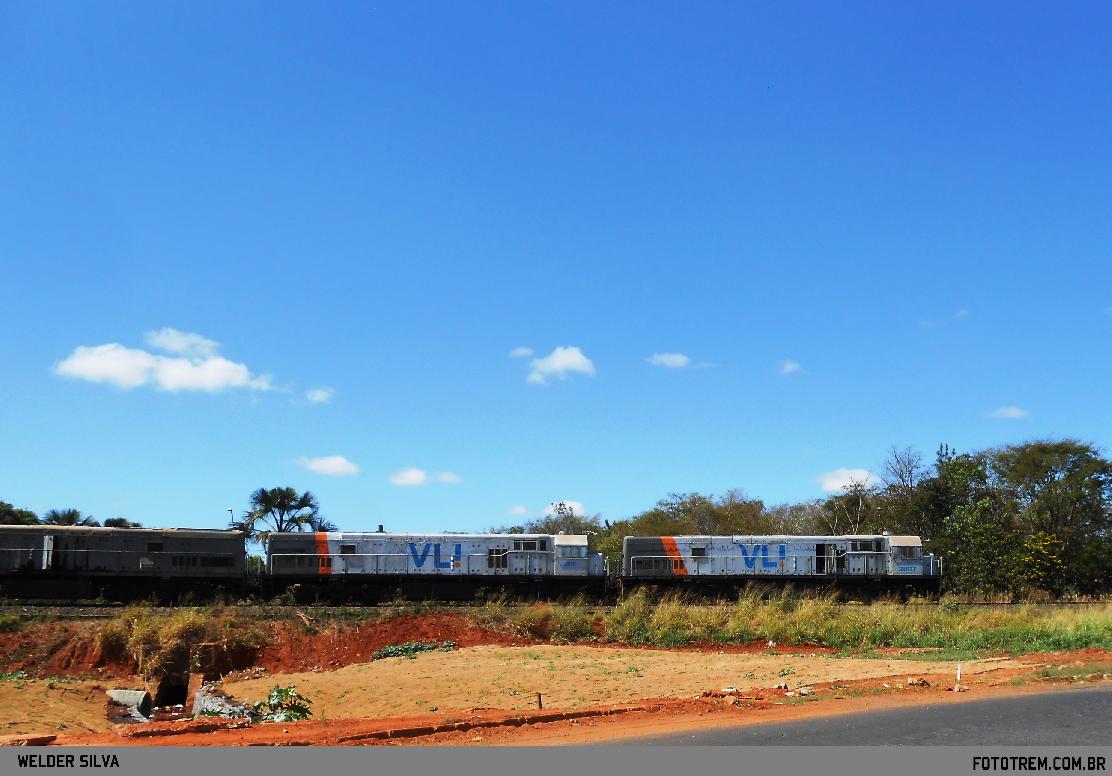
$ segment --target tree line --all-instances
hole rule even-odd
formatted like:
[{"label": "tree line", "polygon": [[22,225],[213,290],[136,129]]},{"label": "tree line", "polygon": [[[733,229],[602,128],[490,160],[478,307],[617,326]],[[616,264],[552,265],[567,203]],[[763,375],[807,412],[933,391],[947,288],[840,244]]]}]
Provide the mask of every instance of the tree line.
[{"label": "tree line", "polygon": [[7,502],[0,501],[0,525],[49,525],[94,527],[141,528],[141,524],[121,517],[106,518],[103,523],[92,516],[83,514],[75,508],[49,510],[41,516],[30,510],[15,507]]},{"label": "tree line", "polygon": [[[769,506],[737,489],[720,496],[691,493],[671,493],[644,512],[616,521],[578,514],[565,503],[556,503],[549,515],[517,525],[492,528],[493,533],[588,533],[591,546],[617,563],[625,536],[790,534],[796,535],[911,534],[923,537],[926,549],[943,560],[943,588],[955,593],[1020,595],[1034,591],[1088,595],[1112,591],[1112,464],[1093,444],[1067,439],[1031,441],[962,454],[943,444],[930,462],[914,448],[890,449],[877,482],[854,482],[827,498]],[[228,526],[262,542],[272,532],[337,530],[335,524],[321,516],[316,496],[290,487],[259,488],[250,495],[250,508]],[[0,524],[97,526],[101,523],[75,509],[51,510],[42,516],[0,501]],[[106,527],[142,527],[122,517],[103,521]]]},{"label": "tree line", "polygon": [[617,562],[625,536],[786,534],[791,535],[910,534],[923,537],[926,550],[943,559],[943,586],[948,592],[1021,595],[1035,591],[1089,595],[1112,591],[1112,463],[1090,444],[1068,439],[1032,441],[961,454],[943,444],[929,463],[916,449],[891,449],[883,465],[879,482],[852,482],[840,492],[821,499],[769,506],[734,489],[719,497],[696,493],[670,494],[647,511],[615,521],[577,514],[565,504],[556,504],[548,516],[497,530],[534,533],[588,533],[592,547]]}]

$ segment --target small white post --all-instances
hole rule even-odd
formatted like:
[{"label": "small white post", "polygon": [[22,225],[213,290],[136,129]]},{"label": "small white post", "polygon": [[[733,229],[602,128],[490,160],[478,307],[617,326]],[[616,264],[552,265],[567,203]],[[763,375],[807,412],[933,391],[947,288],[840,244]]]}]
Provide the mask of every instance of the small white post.
[{"label": "small white post", "polygon": [[957,664],[957,683],[960,684],[961,676],[961,663]]}]

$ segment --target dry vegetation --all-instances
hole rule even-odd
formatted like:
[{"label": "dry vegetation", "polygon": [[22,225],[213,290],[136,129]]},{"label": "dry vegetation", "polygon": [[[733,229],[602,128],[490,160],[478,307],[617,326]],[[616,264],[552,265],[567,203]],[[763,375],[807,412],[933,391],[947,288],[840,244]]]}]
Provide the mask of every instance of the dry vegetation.
[{"label": "dry vegetation", "polygon": [[893,602],[881,602],[864,605],[839,603],[830,598],[797,596],[787,592],[767,599],[757,591],[744,591],[736,600],[704,603],[673,595],[656,600],[645,591],[631,594],[609,611],[594,610],[578,600],[569,604],[539,604],[529,607],[510,607],[503,601],[494,601],[476,609],[474,615],[483,625],[542,640],[565,644],[593,640],[666,648],[702,643],[738,645],[767,640],[779,644],[816,644],[844,650],[867,650],[880,647],[933,648],[956,652],[987,650],[1011,653],[1112,647],[1112,603],[1076,607],[1031,605],[1015,606],[906,605]]},{"label": "dry vegetation", "polygon": [[154,676],[172,668],[179,670],[187,668],[199,644],[214,644],[217,657],[230,656],[245,650],[256,650],[265,643],[265,631],[256,624],[231,611],[199,608],[183,608],[168,615],[144,606],[131,606],[122,611],[117,617],[101,626],[96,636],[97,646],[103,654],[115,656],[126,656],[134,660],[141,674]]}]

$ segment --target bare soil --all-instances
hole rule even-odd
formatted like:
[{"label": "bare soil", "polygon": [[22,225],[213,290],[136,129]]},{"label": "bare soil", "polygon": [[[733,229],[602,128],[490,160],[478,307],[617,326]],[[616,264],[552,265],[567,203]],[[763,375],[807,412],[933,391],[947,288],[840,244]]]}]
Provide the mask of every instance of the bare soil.
[{"label": "bare soil", "polygon": [[[312,700],[315,714],[325,719],[392,716],[434,711],[468,711],[474,709],[537,710],[537,692],[548,709],[573,709],[629,703],[648,698],[692,698],[707,690],[768,688],[786,682],[792,689],[835,680],[854,680],[910,674],[924,669],[923,663],[894,659],[856,659],[825,656],[746,654],[576,646],[533,645],[526,647],[475,646],[451,652],[424,652],[411,659],[399,657],[352,665],[331,671],[271,674],[242,681],[231,675],[224,682],[224,691],[237,698],[262,699],[273,685],[292,685]],[[962,666],[967,676],[992,668],[1016,665],[1010,661],[974,662]]]},{"label": "bare soil", "polygon": [[[129,658],[102,654],[96,649],[93,623],[29,623],[17,632],[0,633],[0,672],[11,676],[0,683],[0,736],[53,734],[59,744],[171,745],[352,744],[541,744],[580,743],[696,727],[789,719],[812,714],[833,714],[904,703],[953,702],[994,694],[1030,692],[1072,681],[1067,677],[1036,678],[1039,667],[1076,666],[1107,673],[1112,654],[1098,650],[963,662],[964,693],[946,691],[954,685],[954,664],[931,662],[924,650],[884,650],[879,658],[838,658],[825,648],[776,646],[774,655],[766,642],[730,648],[702,644],[678,650],[640,649],[603,644],[554,646],[483,629],[452,613],[431,613],[343,626],[287,621],[269,622],[270,644],[255,654],[251,670],[226,675],[223,689],[238,698],[259,699],[274,685],[294,684],[314,702],[312,722],[251,725],[209,719],[112,727],[106,718],[106,689],[143,686]],[[376,648],[412,642],[456,642],[452,650],[372,661]],[[805,697],[797,694],[803,686],[814,691]],[[545,709],[536,709],[539,691]],[[1104,681],[1098,672],[1088,680]],[[30,677],[9,674],[25,670]]]}]

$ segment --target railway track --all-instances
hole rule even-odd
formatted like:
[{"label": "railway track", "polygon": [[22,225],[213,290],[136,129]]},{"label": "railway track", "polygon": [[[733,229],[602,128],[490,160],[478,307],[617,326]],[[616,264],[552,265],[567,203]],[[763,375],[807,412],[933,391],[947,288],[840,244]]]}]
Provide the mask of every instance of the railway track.
[{"label": "railway track", "polygon": [[[455,611],[464,612],[483,607],[485,603],[414,603],[407,604],[389,604],[350,606],[263,604],[232,605],[222,606],[204,605],[200,608],[223,608],[240,616],[264,620],[297,618],[301,616],[325,620],[358,620],[393,614],[419,614],[427,611],[450,612]],[[114,618],[127,607],[122,604],[107,603],[75,605],[9,604],[0,605],[0,616],[15,616],[29,620],[63,619],[70,620],[101,620]],[[945,605],[963,608],[999,607],[1012,608],[1025,606],[1044,607],[1084,607],[1106,604],[1106,600],[1093,601],[1066,601],[1027,603],[970,602]],[[155,606],[147,609],[151,613],[168,615],[184,607],[176,606]],[[588,610],[599,613],[609,613],[617,607],[613,604],[588,604]],[[537,603],[503,603],[506,608],[514,610],[527,609]],[[902,605],[908,607],[937,607],[941,603],[935,602],[910,602]]]}]

